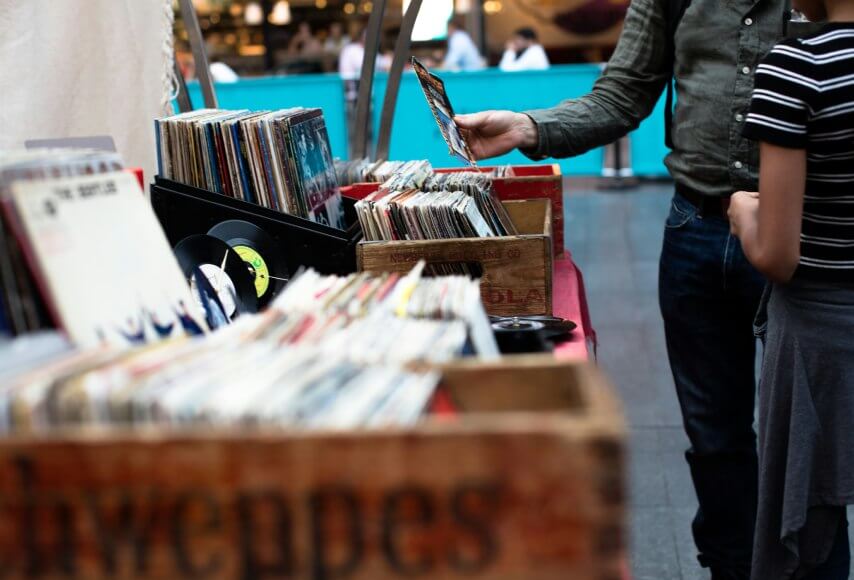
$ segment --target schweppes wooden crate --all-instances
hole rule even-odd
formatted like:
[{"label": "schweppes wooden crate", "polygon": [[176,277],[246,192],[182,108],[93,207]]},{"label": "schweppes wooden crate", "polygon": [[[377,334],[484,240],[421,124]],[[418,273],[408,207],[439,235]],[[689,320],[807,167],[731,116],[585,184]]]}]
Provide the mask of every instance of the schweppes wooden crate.
[{"label": "schweppes wooden crate", "polygon": [[618,580],[625,539],[623,522],[624,424],[611,390],[593,366],[558,362],[551,358],[523,357],[491,365],[461,364],[446,368],[443,388],[458,410],[455,416],[427,419],[415,429],[328,433],[286,431],[198,433],[141,432],[81,432],[0,440],[0,557],[4,578],[293,579],[395,580],[409,578],[492,580]]},{"label": "schweppes wooden crate", "polygon": [[357,247],[357,263],[360,271],[389,272],[407,272],[421,259],[430,264],[451,264],[466,263],[481,276],[481,294],[487,313],[495,315],[523,315],[552,314],[552,287],[553,265],[551,207],[548,199],[503,202],[520,235],[515,236],[437,240],[360,242]]}]

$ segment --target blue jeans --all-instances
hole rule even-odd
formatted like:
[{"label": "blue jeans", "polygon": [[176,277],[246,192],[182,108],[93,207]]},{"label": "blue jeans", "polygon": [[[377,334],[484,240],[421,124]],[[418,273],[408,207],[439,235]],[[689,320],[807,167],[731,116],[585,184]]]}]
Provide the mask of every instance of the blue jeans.
[{"label": "blue jeans", "polygon": [[695,206],[676,193],[666,224],[659,274],[659,299],[664,322],[668,355],[690,447],[686,454],[699,505],[692,527],[701,565],[712,568],[714,579],[745,579],[749,578],[757,497],[757,457],[754,418],[756,341],[753,331],[753,323],[765,280],[747,261],[737,238],[730,235],[728,222],[722,217],[700,216]]}]

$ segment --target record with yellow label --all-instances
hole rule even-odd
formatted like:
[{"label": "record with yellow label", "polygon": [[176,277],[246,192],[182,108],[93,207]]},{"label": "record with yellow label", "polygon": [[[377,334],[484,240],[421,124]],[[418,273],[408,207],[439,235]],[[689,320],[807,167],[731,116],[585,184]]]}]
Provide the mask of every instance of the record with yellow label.
[{"label": "record with yellow label", "polygon": [[219,223],[209,230],[208,234],[225,242],[236,252],[245,263],[254,281],[254,285],[258,300],[259,307],[263,308],[283,289],[289,278],[289,272],[281,253],[276,250],[277,246],[271,236],[253,223],[241,220],[230,220]]}]

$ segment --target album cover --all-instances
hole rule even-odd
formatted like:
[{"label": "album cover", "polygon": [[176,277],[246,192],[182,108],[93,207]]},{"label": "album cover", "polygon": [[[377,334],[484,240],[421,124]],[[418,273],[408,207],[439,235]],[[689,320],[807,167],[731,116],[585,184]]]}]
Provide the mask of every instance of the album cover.
[{"label": "album cover", "polygon": [[476,160],[454,120],[454,112],[445,88],[444,83],[439,77],[430,72],[413,56],[411,62],[425,96],[442,134],[449,147],[449,153],[467,162],[472,166],[476,166]]},{"label": "album cover", "polygon": [[155,124],[159,168],[165,178],[315,221],[340,229],[345,229],[343,207],[322,110],[297,107],[273,111],[241,111],[207,110],[181,114],[157,120]]},{"label": "album cover", "polygon": [[205,328],[186,280],[180,270],[167,239],[133,175],[123,172],[100,175],[12,183],[3,208],[58,326],[79,346],[107,344],[125,346],[144,344],[166,338],[184,335],[190,327]]},{"label": "album cover", "polygon": [[330,151],[327,129],[321,112],[318,108],[315,114],[301,122],[291,125],[290,132],[291,141],[294,145],[297,176],[310,220],[340,229],[346,228],[334,165]]}]

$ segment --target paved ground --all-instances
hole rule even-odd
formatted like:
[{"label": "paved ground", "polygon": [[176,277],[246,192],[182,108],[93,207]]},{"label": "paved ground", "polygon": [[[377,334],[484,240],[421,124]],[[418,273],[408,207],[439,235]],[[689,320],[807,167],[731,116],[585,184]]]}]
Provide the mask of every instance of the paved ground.
[{"label": "paved ground", "polygon": [[599,361],[621,394],[630,426],[630,501],[631,567],[634,580],[708,580],[708,573],[697,565],[690,529],[690,522],[696,508],[696,500],[683,454],[688,445],[682,426],[667,359],[657,299],[657,271],[665,218],[670,206],[672,186],[665,183],[647,184],[622,192],[597,190],[595,184],[569,181],[566,205],[566,242],[584,275],[592,320],[599,336]]},{"label": "paved ground", "polygon": [[696,504],[687,467],[682,455],[687,445],[667,363],[662,327],[657,302],[657,269],[665,216],[669,208],[670,190],[667,184],[645,185],[627,192],[600,192],[591,185],[571,183],[566,217],[567,243],[584,274],[593,323],[599,335],[599,361],[621,393],[631,428],[630,457],[632,567],[634,580],[692,580],[705,578],[695,559],[689,524]]}]

